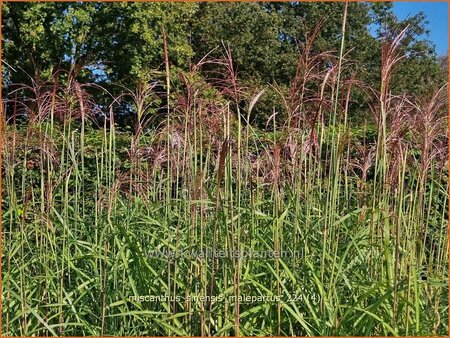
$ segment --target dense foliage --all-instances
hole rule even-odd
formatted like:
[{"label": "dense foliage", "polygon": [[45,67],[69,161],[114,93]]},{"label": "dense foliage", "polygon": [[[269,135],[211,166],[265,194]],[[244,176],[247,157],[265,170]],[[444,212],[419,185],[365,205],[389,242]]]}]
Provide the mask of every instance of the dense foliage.
[{"label": "dense foliage", "polygon": [[448,154],[446,58],[438,58],[431,43],[418,38],[425,31],[425,18],[421,13],[401,23],[393,13],[391,3],[178,3],[26,2],[3,3],[2,222],[2,332],[6,335],[121,335],[134,336],[329,335],[448,335]]},{"label": "dense foliage", "polygon": [[[163,64],[162,32],[166,31],[171,64],[185,71],[211,51],[213,56],[221,56],[221,44],[229,45],[241,78],[260,85],[275,83],[287,85],[295,73],[299,50],[303,48],[307,38],[317,25],[321,26],[315,38],[314,51],[339,51],[341,22],[343,3],[307,3],[295,2],[273,3],[110,3],[57,2],[43,3],[26,3],[3,4],[3,57],[11,67],[3,67],[6,82],[15,83],[28,82],[27,73],[35,79],[49,80],[56,69],[73,70],[77,79],[89,82],[121,84],[133,88],[138,81],[148,81]],[[438,74],[440,70],[432,44],[419,38],[425,32],[426,19],[421,13],[401,22],[393,15],[391,3],[377,3],[361,2],[349,4],[350,15],[346,29],[346,58],[353,61],[352,71],[356,72],[357,77],[375,83],[381,58],[381,44],[383,39],[395,37],[404,27],[410,26],[401,47],[408,56],[397,76],[393,89],[417,92],[426,90],[428,83],[423,83],[423,76],[427,74],[428,80],[444,81],[446,74]]]}]

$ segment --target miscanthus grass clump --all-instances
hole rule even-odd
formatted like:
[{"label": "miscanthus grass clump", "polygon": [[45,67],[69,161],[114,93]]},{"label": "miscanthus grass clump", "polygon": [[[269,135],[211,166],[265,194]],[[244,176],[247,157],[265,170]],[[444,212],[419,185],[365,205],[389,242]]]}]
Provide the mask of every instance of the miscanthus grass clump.
[{"label": "miscanthus grass clump", "polygon": [[[355,87],[368,89],[354,78],[345,56],[344,35],[339,53],[313,54],[307,43],[299,58],[298,70],[289,92],[278,90],[286,115],[271,110],[264,133],[251,124],[251,115],[266,91],[251,92],[241,85],[228,47],[222,60],[205,59],[188,73],[178,73],[183,88],[172,94],[169,57],[166,53],[166,77],[159,83],[142,84],[133,90],[124,90],[122,97],[111,97],[110,109],[98,119],[90,92],[96,85],[78,83],[69,72],[66,84],[58,82],[59,71],[52,82],[13,86],[6,99],[14,114],[2,117],[2,330],[4,335],[155,335],[249,335],[448,335],[448,238],[446,86],[423,98],[393,95],[389,88],[392,71],[403,59],[396,48],[404,32],[384,45],[380,88],[369,89],[374,101],[371,119],[358,129],[349,123],[349,100]],[[112,110],[125,97],[132,102],[138,115],[130,132],[117,128]],[[163,87],[167,93],[166,115],[153,118],[150,104],[156,88]],[[222,75],[211,73],[208,82],[198,80],[204,63],[212,64]],[[331,67],[319,67],[324,59],[333,61]],[[27,112],[28,122],[19,122],[22,112]],[[27,106],[25,97],[34,103]]]}]

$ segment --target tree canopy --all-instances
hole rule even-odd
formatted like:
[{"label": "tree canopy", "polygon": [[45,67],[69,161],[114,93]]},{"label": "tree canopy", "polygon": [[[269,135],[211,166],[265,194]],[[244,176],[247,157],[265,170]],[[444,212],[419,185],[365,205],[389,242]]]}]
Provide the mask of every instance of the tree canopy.
[{"label": "tree canopy", "polygon": [[[224,46],[231,51],[234,65],[241,80],[257,88],[270,84],[289,85],[296,73],[297,61],[308,40],[314,38],[312,53],[337,52],[339,48],[344,3],[306,3],[300,2],[260,3],[127,3],[76,2],[12,3],[3,4],[3,87],[9,83],[27,83],[30,77],[36,80],[49,80],[57,69],[68,71],[80,81],[89,82],[110,86],[118,84],[131,88],[151,80],[164,70],[163,34],[167,34],[167,44],[171,67],[186,71],[210,52],[210,57],[221,57]],[[395,16],[391,3],[350,2],[346,34],[346,59],[350,60],[356,77],[370,85],[376,85],[380,78],[379,69],[383,41],[391,39],[407,26],[407,33],[400,46],[406,58],[394,77],[392,88],[401,92],[426,93],[432,83],[445,81],[446,74],[431,42],[418,38],[426,32],[426,18],[422,12],[402,21]]]}]

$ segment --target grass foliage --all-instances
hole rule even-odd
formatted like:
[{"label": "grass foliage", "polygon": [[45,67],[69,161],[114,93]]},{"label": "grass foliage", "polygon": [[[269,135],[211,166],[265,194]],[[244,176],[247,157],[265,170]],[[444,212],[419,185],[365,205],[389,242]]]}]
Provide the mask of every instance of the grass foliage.
[{"label": "grass foliage", "polygon": [[[93,129],[93,104],[88,94],[93,85],[79,83],[69,75],[67,83],[46,83],[33,83],[6,94],[15,104],[15,115],[3,121],[2,203],[2,318],[4,335],[185,335],[315,335],[448,335],[447,158],[446,86],[424,99],[392,94],[389,89],[390,76],[402,58],[395,49],[403,34],[384,45],[380,89],[367,88],[351,75],[351,61],[345,58],[344,33],[340,53],[313,54],[312,37],[299,56],[297,75],[292,81],[290,92],[278,92],[288,114],[281,116],[274,110],[264,132],[252,126],[252,110],[265,92],[241,87],[228,47],[222,60],[204,59],[188,73],[169,71],[170,55],[166,54],[164,87],[168,96],[167,116],[156,118],[150,107],[155,84],[143,84],[122,94],[132,100],[139,116],[131,133],[117,128],[112,114]],[[350,125],[348,107],[353,89],[372,92],[372,118],[360,127]],[[204,64],[220,72],[210,73],[209,82],[199,81],[199,73]],[[28,108],[28,123],[20,124],[16,113]],[[140,301],[131,296],[166,296],[158,301]],[[172,92],[170,87],[175,73],[183,89]],[[31,108],[23,105],[23,92],[36,104]],[[280,253],[271,257],[247,256],[251,253]],[[271,299],[248,301],[239,297],[264,296]],[[227,257],[214,257],[207,253],[232,252]],[[332,60],[330,67],[321,67],[323,60]],[[112,108],[122,98],[111,98]]]}]

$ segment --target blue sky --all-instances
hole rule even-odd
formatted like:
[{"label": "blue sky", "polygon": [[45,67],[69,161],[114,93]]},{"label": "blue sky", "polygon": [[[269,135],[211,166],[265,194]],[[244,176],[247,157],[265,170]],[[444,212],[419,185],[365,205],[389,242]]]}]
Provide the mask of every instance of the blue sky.
[{"label": "blue sky", "polygon": [[424,37],[431,41],[435,44],[438,55],[445,54],[448,49],[448,2],[394,2],[394,12],[400,19],[404,19],[410,15],[414,15],[421,11],[426,15],[428,23],[427,27],[430,31],[429,37]]}]

